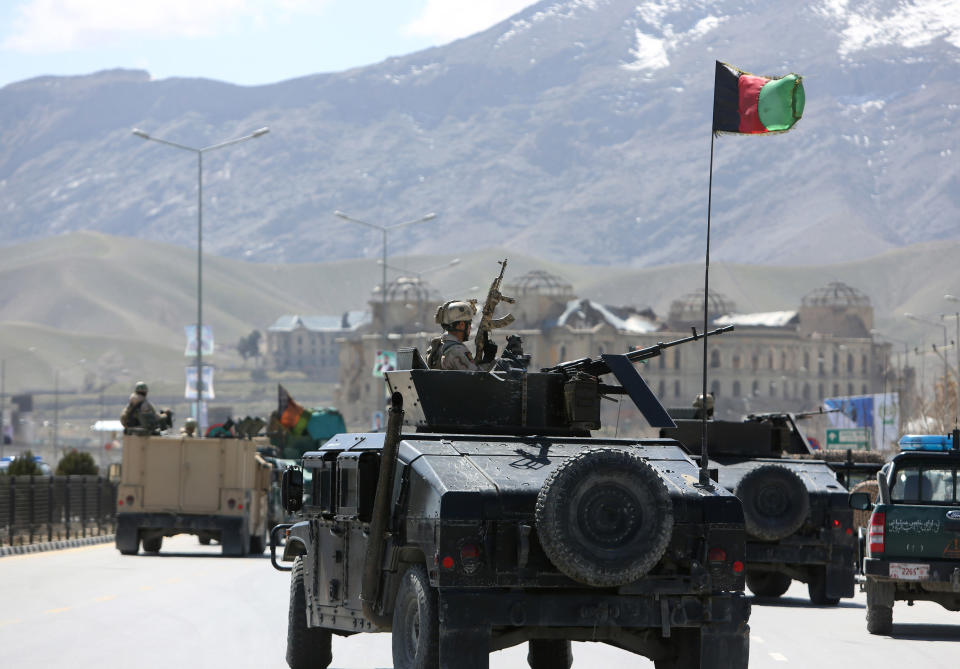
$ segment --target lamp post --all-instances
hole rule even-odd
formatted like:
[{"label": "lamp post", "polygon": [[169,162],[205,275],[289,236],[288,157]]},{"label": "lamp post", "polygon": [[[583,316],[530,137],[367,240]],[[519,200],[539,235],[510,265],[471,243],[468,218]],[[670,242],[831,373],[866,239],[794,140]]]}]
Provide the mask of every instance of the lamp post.
[{"label": "lamp post", "polygon": [[425,222],[435,219],[437,215],[434,213],[430,213],[417,219],[407,221],[387,226],[382,226],[354,218],[338,210],[333,213],[341,219],[381,231],[382,237],[382,261],[381,305],[382,312],[381,316],[382,326],[383,350],[388,350],[388,335],[386,291],[387,255],[387,233],[392,230],[418,223]]},{"label": "lamp post", "polygon": [[[197,231],[197,300],[196,355],[197,394],[196,403],[196,417],[199,425],[201,418],[203,388],[202,361],[202,209],[202,174],[203,154],[208,152],[262,136],[269,132],[269,127],[262,127],[248,135],[200,148],[196,148],[152,136],[137,127],[132,130],[133,134],[145,140],[153,141],[197,154],[197,167],[198,183],[197,196],[198,218]],[[202,436],[202,428],[199,435]]]}]

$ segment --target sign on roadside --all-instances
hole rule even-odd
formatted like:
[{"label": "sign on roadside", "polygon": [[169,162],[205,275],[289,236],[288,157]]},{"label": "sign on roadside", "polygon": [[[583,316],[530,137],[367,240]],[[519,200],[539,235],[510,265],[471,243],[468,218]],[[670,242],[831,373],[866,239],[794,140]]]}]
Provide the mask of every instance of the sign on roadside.
[{"label": "sign on roadside", "polygon": [[838,428],[836,429],[827,429],[826,433],[827,447],[848,447],[869,448],[870,440],[870,428]]}]

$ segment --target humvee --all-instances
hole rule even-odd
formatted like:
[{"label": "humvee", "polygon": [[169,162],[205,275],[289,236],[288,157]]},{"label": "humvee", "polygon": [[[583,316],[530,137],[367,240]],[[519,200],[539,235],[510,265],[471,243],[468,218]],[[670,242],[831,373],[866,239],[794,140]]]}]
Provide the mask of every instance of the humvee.
[{"label": "humvee", "polygon": [[[711,467],[717,467],[719,484],[737,496],[743,504],[747,537],[746,550],[746,585],[756,596],[779,597],[787,591],[793,580],[806,582],[811,603],[835,607],[840,599],[854,597],[857,533],[847,498],[848,492],[829,463],[817,459],[797,419],[810,414],[768,413],[747,416],[743,421],[709,420],[708,449]],[[679,440],[691,455],[699,456],[702,442],[702,408],[690,409],[669,409],[678,427],[661,429],[661,435]]]},{"label": "humvee", "polygon": [[[290,668],[327,667],[331,661],[331,635],[392,631],[394,667],[487,668],[489,652],[527,642],[529,665],[535,669],[572,666],[571,640],[604,642],[653,659],[658,668],[747,668],[750,602],[743,596],[744,532],[741,502],[713,481],[705,481],[676,440],[593,438],[589,432],[600,428],[600,396],[627,393],[653,426],[673,423],[632,366],[652,349],[566,363],[537,373],[514,367],[487,372],[429,370],[415,349],[400,350],[397,370],[385,374],[392,400],[386,433],[341,434],[302,458],[302,470],[312,472],[312,503],[303,505],[302,472],[294,469],[284,472],[282,498],[289,509],[299,509],[300,521],[276,526],[271,534],[271,557],[275,568],[291,570],[287,657]],[[285,537],[281,560],[294,563],[287,568],[277,563],[276,545]],[[600,375],[614,373],[621,385],[599,383]]]}]

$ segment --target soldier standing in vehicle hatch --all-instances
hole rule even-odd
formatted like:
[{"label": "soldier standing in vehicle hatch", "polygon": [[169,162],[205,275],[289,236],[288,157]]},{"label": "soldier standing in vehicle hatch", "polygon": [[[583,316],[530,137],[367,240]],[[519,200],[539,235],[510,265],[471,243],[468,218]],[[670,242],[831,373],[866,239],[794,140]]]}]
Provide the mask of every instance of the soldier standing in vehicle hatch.
[{"label": "soldier standing in vehicle hatch", "polygon": [[486,347],[480,360],[474,361],[473,357],[465,343],[469,339],[473,317],[478,311],[473,302],[457,300],[446,302],[438,307],[435,317],[436,322],[446,331],[443,335],[432,340],[427,353],[427,364],[430,369],[470,371],[488,371],[494,364],[498,346],[490,341]]}]

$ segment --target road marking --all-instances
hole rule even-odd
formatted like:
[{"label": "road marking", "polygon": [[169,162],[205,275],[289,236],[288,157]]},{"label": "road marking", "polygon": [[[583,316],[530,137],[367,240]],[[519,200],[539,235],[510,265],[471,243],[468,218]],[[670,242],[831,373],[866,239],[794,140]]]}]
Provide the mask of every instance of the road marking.
[{"label": "road marking", "polygon": [[787,658],[783,655],[779,653],[774,652],[770,652],[769,655],[775,660],[781,662],[788,662]]},{"label": "road marking", "polygon": [[144,585],[139,588],[142,591],[149,591],[153,590],[153,586],[148,585]]},{"label": "road marking", "polygon": [[18,619],[13,619],[9,620],[0,620],[0,627],[11,625],[18,624],[22,622],[22,620]]},{"label": "road marking", "polygon": [[93,600],[96,602],[103,602],[110,601],[114,599],[116,599],[117,595],[106,595]]},{"label": "road marking", "polygon": [[182,582],[184,580],[180,577],[171,577],[173,578],[169,578],[166,582],[169,584],[174,584]]},{"label": "road marking", "polygon": [[764,639],[753,634],[750,635],[750,640],[751,642],[755,642],[760,644],[764,644],[765,640]]},{"label": "road marking", "polygon": [[66,607],[51,609],[44,611],[45,614],[51,614],[60,613],[68,611],[73,607]]}]

